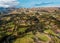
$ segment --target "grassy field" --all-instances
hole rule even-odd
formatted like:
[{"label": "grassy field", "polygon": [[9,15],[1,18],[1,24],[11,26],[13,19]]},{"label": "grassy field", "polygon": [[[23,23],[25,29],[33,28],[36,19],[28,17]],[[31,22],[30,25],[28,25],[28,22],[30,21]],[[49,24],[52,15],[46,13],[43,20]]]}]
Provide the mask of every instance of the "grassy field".
[{"label": "grassy field", "polygon": [[8,15],[0,15],[1,16],[0,21],[0,42],[3,43],[60,43],[60,15],[59,11],[51,12],[41,11],[43,12],[37,11],[28,12],[24,11],[26,12],[22,11],[24,12],[13,13]]}]

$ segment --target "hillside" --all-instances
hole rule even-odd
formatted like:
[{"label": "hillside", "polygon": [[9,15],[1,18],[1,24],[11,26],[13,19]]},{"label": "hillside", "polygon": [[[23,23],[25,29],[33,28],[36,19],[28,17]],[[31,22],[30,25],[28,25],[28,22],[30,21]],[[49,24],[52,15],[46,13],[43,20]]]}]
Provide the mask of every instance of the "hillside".
[{"label": "hillside", "polygon": [[20,8],[13,11],[9,13],[7,14],[9,15],[0,15],[0,42],[3,43],[60,43],[60,8],[54,8],[50,7],[52,8],[30,8],[32,9],[26,8]]}]

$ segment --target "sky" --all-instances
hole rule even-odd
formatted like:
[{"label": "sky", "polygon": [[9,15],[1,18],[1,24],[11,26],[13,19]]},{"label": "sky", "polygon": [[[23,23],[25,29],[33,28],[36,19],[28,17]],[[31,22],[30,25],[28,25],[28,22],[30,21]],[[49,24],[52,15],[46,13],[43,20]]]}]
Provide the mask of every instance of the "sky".
[{"label": "sky", "polygon": [[0,0],[0,7],[15,7],[26,8],[39,7],[60,7],[60,0]]}]

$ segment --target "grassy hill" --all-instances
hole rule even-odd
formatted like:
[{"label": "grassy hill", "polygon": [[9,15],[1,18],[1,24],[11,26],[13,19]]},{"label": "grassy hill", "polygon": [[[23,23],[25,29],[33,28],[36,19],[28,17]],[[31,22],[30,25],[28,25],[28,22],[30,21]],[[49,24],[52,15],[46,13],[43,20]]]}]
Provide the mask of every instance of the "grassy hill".
[{"label": "grassy hill", "polygon": [[[12,12],[7,15],[0,15],[0,42],[3,43],[60,43],[60,9],[58,8],[34,8],[28,9],[22,8],[24,9],[20,8],[22,9],[18,9]],[[55,11],[52,11],[53,10]]]}]

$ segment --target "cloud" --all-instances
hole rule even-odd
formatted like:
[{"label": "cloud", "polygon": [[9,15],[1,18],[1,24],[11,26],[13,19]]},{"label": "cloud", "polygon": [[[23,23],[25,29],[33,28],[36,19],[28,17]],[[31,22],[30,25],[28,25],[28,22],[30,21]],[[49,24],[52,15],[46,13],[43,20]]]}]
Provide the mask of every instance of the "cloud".
[{"label": "cloud", "polygon": [[14,7],[18,5],[20,3],[16,0],[0,0],[0,7]]},{"label": "cloud", "polygon": [[60,6],[60,2],[40,2],[42,3],[37,3],[33,5],[36,7],[40,7],[38,6],[43,7],[59,7]]},{"label": "cloud", "polygon": [[43,3],[35,4],[35,6],[41,6],[45,5],[54,4],[53,2],[41,2]]}]

